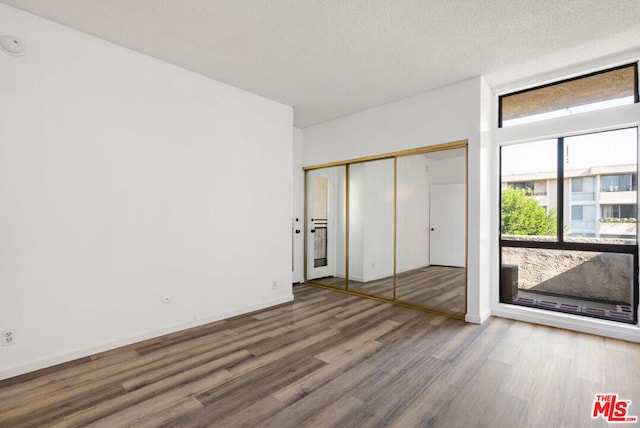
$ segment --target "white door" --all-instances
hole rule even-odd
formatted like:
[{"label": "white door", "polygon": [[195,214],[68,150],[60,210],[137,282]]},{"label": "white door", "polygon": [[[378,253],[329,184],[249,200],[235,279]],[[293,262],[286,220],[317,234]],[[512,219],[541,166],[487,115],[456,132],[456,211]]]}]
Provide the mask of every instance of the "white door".
[{"label": "white door", "polygon": [[332,239],[336,236],[333,227],[335,223],[332,214],[334,208],[331,203],[335,189],[335,171],[332,169],[308,171],[307,176],[307,220],[306,224],[307,240],[307,280],[326,277],[335,275],[333,247]]},{"label": "white door", "polygon": [[430,190],[430,265],[465,267],[466,212],[466,197],[465,184],[443,184],[441,185],[431,185]]}]

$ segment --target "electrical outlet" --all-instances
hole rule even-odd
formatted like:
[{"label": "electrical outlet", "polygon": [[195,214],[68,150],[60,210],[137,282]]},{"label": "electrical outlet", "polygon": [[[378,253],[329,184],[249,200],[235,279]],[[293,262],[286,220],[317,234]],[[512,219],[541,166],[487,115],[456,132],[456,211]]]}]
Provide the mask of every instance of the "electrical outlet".
[{"label": "electrical outlet", "polygon": [[15,330],[6,330],[1,332],[2,335],[1,340],[1,345],[3,346],[7,346],[12,345],[15,343],[16,335]]},{"label": "electrical outlet", "polygon": [[273,290],[277,289],[277,281],[273,281],[272,284],[272,289],[275,289]]}]

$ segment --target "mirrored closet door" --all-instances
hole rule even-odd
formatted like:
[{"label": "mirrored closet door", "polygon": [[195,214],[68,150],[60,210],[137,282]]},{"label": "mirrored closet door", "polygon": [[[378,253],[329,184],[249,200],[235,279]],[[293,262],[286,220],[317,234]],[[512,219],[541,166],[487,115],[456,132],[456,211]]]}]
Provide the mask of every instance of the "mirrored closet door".
[{"label": "mirrored closet door", "polygon": [[377,157],[366,160],[348,161],[338,166],[308,168],[306,172],[306,281],[310,284],[337,288],[353,294],[369,296],[462,319],[466,311],[467,188],[467,150],[466,141]]},{"label": "mirrored closet door", "polygon": [[349,165],[349,273],[348,290],[393,299],[394,257],[394,159],[382,159]]},{"label": "mirrored closet door", "polygon": [[427,153],[398,157],[397,162],[396,285],[396,298],[400,301],[457,313],[465,313],[466,304],[466,148],[458,148]]}]

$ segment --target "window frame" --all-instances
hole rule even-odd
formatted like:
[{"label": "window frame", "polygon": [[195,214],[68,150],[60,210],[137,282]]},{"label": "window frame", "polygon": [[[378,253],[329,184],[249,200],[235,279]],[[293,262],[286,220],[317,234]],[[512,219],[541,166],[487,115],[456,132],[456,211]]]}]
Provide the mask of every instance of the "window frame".
[{"label": "window frame", "polygon": [[[546,240],[536,241],[503,239],[501,225],[498,231],[498,256],[499,266],[503,265],[502,249],[506,247],[595,252],[629,254],[633,257],[634,273],[633,299],[632,303],[633,315],[633,322],[617,321],[624,323],[638,325],[638,308],[640,304],[639,268],[638,253],[639,244],[638,227],[636,231],[636,244],[615,244],[588,242],[565,241],[563,230],[565,222],[565,215],[569,216],[571,222],[572,207],[565,213],[564,168],[565,138],[629,129],[636,129],[636,139],[638,143],[636,156],[640,155],[640,125],[622,126],[610,129],[572,134],[549,139],[555,139],[557,143],[556,194],[557,199],[556,206],[556,216],[557,220],[556,231],[556,240]],[[502,149],[511,145],[498,145],[498,215],[500,220],[502,213]],[[638,207],[638,193],[636,189],[636,207]],[[636,157],[636,169],[640,166]],[[507,302],[499,302],[505,304],[511,304]]]},{"label": "window frame", "polygon": [[639,80],[638,62],[632,62],[613,67],[596,71],[589,73],[536,86],[527,88],[504,94],[498,96],[498,127],[499,129],[503,128],[503,98],[554,86],[559,85],[578,80],[614,71],[628,67],[633,67],[633,72],[634,76],[633,81],[633,90],[634,104],[640,103]]}]

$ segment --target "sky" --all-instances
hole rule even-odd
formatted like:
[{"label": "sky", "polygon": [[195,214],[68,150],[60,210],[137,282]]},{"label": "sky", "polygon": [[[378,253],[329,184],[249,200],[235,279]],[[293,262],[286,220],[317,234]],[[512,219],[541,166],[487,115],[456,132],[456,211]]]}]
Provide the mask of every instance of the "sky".
[{"label": "sky", "polygon": [[[565,149],[563,154],[565,165],[565,170],[582,169],[597,167],[633,164],[637,162],[637,147],[638,133],[637,128],[628,128],[620,130],[601,132],[565,138]],[[553,139],[513,145],[503,147],[501,151],[502,161],[502,175],[523,174],[556,171],[557,167],[557,140]]]}]

